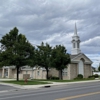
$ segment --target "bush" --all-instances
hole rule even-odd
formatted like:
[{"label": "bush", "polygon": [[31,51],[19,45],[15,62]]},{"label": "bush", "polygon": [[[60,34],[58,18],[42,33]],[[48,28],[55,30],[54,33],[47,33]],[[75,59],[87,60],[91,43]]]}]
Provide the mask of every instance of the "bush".
[{"label": "bush", "polygon": [[50,78],[54,80],[59,80],[59,77],[53,76]]},{"label": "bush", "polygon": [[100,75],[96,74],[92,76],[94,76],[94,78],[98,78],[99,76]]},{"label": "bush", "polygon": [[76,78],[74,78],[74,80],[81,79],[83,79],[83,75],[82,74],[78,74]]},{"label": "bush", "polygon": [[88,79],[94,79],[96,78],[92,75],[93,76],[88,76]]},{"label": "bush", "polygon": [[82,79],[83,79],[83,75],[82,74],[78,74],[77,78]]},{"label": "bush", "polygon": [[97,74],[93,75],[88,77],[89,78],[98,78],[100,76]]},{"label": "bush", "polygon": [[94,78],[93,74],[92,76],[88,76],[88,78]]}]

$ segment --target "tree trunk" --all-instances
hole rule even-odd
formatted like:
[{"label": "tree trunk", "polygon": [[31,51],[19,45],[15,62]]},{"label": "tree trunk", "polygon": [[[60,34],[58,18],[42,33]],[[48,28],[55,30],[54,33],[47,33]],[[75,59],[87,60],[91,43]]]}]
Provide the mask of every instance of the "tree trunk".
[{"label": "tree trunk", "polygon": [[33,79],[33,66],[32,69],[32,74],[31,79]]},{"label": "tree trunk", "polygon": [[47,73],[46,78],[48,81],[48,74],[49,70],[47,69],[46,68]]},{"label": "tree trunk", "polygon": [[62,80],[63,79],[62,76],[62,70],[59,70],[59,79]]},{"label": "tree trunk", "polygon": [[19,81],[19,67],[17,65],[17,81]]}]

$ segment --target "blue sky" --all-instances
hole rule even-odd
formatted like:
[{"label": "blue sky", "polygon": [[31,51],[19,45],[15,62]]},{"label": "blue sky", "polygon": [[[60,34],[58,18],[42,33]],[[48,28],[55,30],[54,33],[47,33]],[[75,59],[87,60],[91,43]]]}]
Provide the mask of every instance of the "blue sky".
[{"label": "blue sky", "polygon": [[0,31],[1,37],[7,33],[16,26],[19,30],[19,33],[25,34],[28,39],[32,44],[36,44],[39,45],[42,41],[45,42],[49,43],[50,45],[54,46],[58,44],[61,44],[65,46],[69,53],[71,53],[72,43],[71,45],[72,36],[74,33],[74,26],[76,21],[77,25],[78,35],[80,36],[81,42],[81,51],[87,55],[94,63],[93,64],[94,67],[97,67],[99,65],[100,59],[100,1],[98,0],[0,0]]}]

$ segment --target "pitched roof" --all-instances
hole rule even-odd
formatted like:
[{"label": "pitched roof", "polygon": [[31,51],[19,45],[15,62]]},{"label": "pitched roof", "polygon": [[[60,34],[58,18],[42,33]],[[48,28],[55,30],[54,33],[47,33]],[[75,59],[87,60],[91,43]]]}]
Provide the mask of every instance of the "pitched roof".
[{"label": "pitched roof", "polygon": [[71,55],[70,53],[70,58],[72,59],[77,56],[83,53],[80,53],[76,55]]},{"label": "pitched roof", "polygon": [[78,57],[83,55],[92,63],[93,63],[84,53],[80,53],[76,55],[70,55],[71,60],[74,60]]}]

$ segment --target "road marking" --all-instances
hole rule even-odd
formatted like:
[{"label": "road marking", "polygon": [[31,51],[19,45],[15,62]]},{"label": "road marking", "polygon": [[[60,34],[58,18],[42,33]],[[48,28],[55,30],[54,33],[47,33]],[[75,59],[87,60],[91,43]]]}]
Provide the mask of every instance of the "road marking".
[{"label": "road marking", "polygon": [[68,100],[77,98],[82,97],[93,95],[98,94],[100,94],[100,90],[99,92],[95,92],[86,94],[84,94],[73,96],[68,97],[64,98],[56,99],[57,100]]}]

